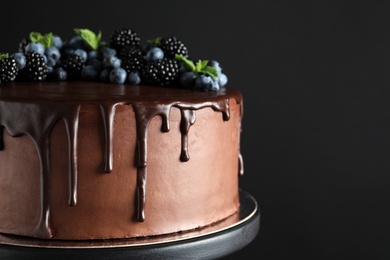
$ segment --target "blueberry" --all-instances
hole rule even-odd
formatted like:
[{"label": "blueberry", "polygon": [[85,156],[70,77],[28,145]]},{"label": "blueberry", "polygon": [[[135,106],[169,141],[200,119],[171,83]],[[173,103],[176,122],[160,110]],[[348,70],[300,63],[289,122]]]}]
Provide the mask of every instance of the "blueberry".
[{"label": "blueberry", "polygon": [[179,71],[179,73],[184,74],[185,72],[189,72],[190,70],[186,65],[182,64],[180,64]]},{"label": "blueberry", "polygon": [[105,57],[103,61],[104,62],[104,66],[108,68],[119,68],[121,65],[121,61],[118,57],[114,56],[108,56],[110,57]]},{"label": "blueberry", "polygon": [[74,55],[80,56],[81,57],[83,62],[85,63],[87,61],[88,55],[88,53],[84,50],[79,48],[74,51]]},{"label": "blueberry", "polygon": [[157,47],[153,47],[147,52],[145,57],[147,61],[154,61],[165,58],[164,57],[164,54],[161,48]]},{"label": "blueberry", "polygon": [[109,69],[104,69],[100,72],[99,79],[104,82],[108,82],[109,81],[109,77],[110,71]]},{"label": "blueberry", "polygon": [[60,36],[56,35],[54,35],[53,38],[53,46],[57,48],[57,49],[61,49],[63,46],[63,42]]},{"label": "blueberry", "polygon": [[68,80],[67,79],[68,77],[67,72],[66,70],[60,67],[54,70],[52,74],[53,74],[55,80],[62,81]]},{"label": "blueberry", "polygon": [[99,58],[99,52],[94,50],[90,51],[88,53],[88,60],[97,59]]},{"label": "blueberry", "polygon": [[81,74],[82,78],[86,80],[90,80],[93,81],[98,79],[99,78],[99,74],[98,72],[93,65],[87,65],[82,69]]},{"label": "blueberry", "polygon": [[109,57],[116,56],[117,53],[115,49],[105,46],[101,48],[102,53],[104,58]]},{"label": "blueberry", "polygon": [[141,79],[139,73],[137,72],[130,72],[128,75],[128,82],[131,84],[135,85],[139,85],[141,83]]},{"label": "blueberry", "polygon": [[194,72],[190,71],[188,71],[181,74],[180,79],[180,85],[187,88],[191,88],[195,86],[195,81],[197,77],[197,76]]},{"label": "blueberry", "polygon": [[88,59],[87,64],[88,65],[90,65],[94,67],[96,69],[94,70],[101,71],[104,67],[103,61],[102,61],[98,59]]},{"label": "blueberry", "polygon": [[195,87],[196,89],[208,91],[211,90],[213,82],[213,78],[210,76],[205,75],[201,74],[202,75],[198,75],[195,81]]},{"label": "blueberry", "polygon": [[47,66],[52,67],[54,67],[57,63],[57,62],[54,58],[50,56],[46,56],[46,62]]},{"label": "blueberry", "polygon": [[109,81],[113,83],[120,84],[122,84],[126,81],[127,73],[123,68],[115,68],[110,72],[109,77]]},{"label": "blueberry", "polygon": [[27,44],[25,50],[27,52],[36,52],[42,55],[44,54],[45,50],[44,46],[41,43],[37,42],[31,42]]},{"label": "blueberry", "polygon": [[52,66],[47,65],[47,73],[49,74],[53,73],[54,69],[54,67]]},{"label": "blueberry", "polygon": [[72,48],[68,46],[63,49],[63,54],[64,52],[65,56],[69,56],[74,55],[75,49]]},{"label": "blueberry", "polygon": [[47,57],[51,57],[56,63],[61,57],[61,56],[60,52],[58,48],[54,46],[51,46],[47,48],[46,47],[45,54]]},{"label": "blueberry", "polygon": [[224,87],[227,83],[228,79],[227,77],[224,73],[220,73],[218,78],[218,82],[220,86],[220,87]]},{"label": "blueberry", "polygon": [[44,62],[46,65],[48,60],[46,55],[42,55],[42,56],[44,60]]},{"label": "blueberry", "polygon": [[68,44],[70,48],[77,49],[85,49],[85,45],[84,41],[81,36],[77,35],[78,36],[75,36],[69,40]]},{"label": "blueberry", "polygon": [[16,64],[19,70],[21,70],[25,67],[26,63],[26,59],[25,55],[21,52],[18,52],[14,54],[14,58],[16,62]]},{"label": "blueberry", "polygon": [[218,91],[220,90],[220,86],[218,80],[214,79],[212,83],[211,88],[210,90],[213,91]]},{"label": "blueberry", "polygon": [[222,70],[222,69],[218,61],[214,60],[210,60],[207,65],[215,68],[216,69],[218,74],[220,74]]}]

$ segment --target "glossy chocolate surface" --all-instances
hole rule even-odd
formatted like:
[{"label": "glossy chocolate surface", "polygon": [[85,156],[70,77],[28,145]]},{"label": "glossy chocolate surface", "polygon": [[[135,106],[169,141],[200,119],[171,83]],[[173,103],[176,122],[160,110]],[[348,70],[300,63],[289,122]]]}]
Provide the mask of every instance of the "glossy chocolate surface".
[{"label": "glossy chocolate surface", "polygon": [[[28,135],[34,143],[39,157],[41,186],[41,210],[39,222],[36,227],[35,237],[50,238],[52,234],[50,223],[50,200],[51,194],[50,181],[51,177],[50,160],[50,137],[53,128],[60,119],[64,122],[67,134],[68,146],[68,206],[76,206],[78,198],[78,143],[79,114],[82,106],[87,105],[95,105],[99,107],[104,130],[104,161],[104,172],[109,173],[114,169],[113,160],[113,124],[117,105],[131,107],[135,114],[136,124],[136,156],[135,160],[137,169],[136,206],[136,218],[141,222],[145,221],[145,213],[148,155],[148,128],[151,120],[157,116],[162,119],[161,132],[170,132],[170,112],[173,107],[180,109],[181,119],[180,123],[181,141],[181,147],[178,156],[183,164],[191,159],[191,147],[188,147],[188,136],[192,125],[196,124],[196,111],[208,107],[221,114],[221,120],[228,121],[230,117],[230,110],[229,103],[232,98],[242,107],[242,97],[239,91],[231,89],[223,89],[217,92],[209,92],[172,88],[144,86],[120,85],[90,82],[43,82],[39,83],[14,83],[0,87],[0,150],[5,149],[2,135],[5,128],[12,137]],[[239,152],[239,175],[243,174],[242,156]]]}]

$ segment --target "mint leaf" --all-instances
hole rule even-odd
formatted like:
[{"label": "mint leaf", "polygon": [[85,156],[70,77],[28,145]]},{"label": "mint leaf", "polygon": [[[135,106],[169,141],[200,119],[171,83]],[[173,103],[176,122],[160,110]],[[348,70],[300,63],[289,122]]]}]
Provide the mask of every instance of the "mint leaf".
[{"label": "mint leaf", "polygon": [[9,58],[9,54],[7,53],[0,53],[0,60],[7,59]]},{"label": "mint leaf", "polygon": [[198,61],[195,65],[194,62],[192,60],[188,59],[182,55],[176,54],[175,56],[175,60],[182,62],[186,67],[197,74],[206,74],[214,78],[216,78],[218,77],[218,73],[217,69],[211,66],[208,66],[208,60],[198,60]]},{"label": "mint leaf", "polygon": [[102,34],[100,30],[96,38],[97,41],[99,45],[100,41],[101,43]]},{"label": "mint leaf", "polygon": [[92,50],[96,50],[99,48],[99,44],[102,37],[100,30],[97,36],[93,31],[92,31],[88,29],[76,28],[74,30],[76,34],[80,36],[87,44]]},{"label": "mint leaf", "polygon": [[203,69],[207,66],[208,62],[208,60],[199,60],[196,64],[196,72],[202,72]]},{"label": "mint leaf", "polygon": [[40,43],[46,48],[47,48],[53,45],[54,41],[53,39],[54,37],[52,33],[48,33],[43,35],[41,33],[37,32],[31,32],[29,35],[30,40],[31,42]]},{"label": "mint leaf", "polygon": [[52,33],[50,33],[43,35],[43,36],[41,40],[41,42],[45,48],[47,48],[53,45],[54,43],[54,37]]},{"label": "mint leaf", "polygon": [[185,66],[189,68],[191,71],[195,71],[195,65],[192,60],[187,59],[187,58],[182,55],[176,54],[175,56],[175,60],[177,60],[183,62]]},{"label": "mint leaf", "polygon": [[39,42],[41,40],[42,36],[42,34],[38,32],[31,32],[29,35],[30,41],[33,42]]},{"label": "mint leaf", "polygon": [[161,39],[162,39],[161,37],[157,37],[157,38],[150,40],[147,41],[148,45],[151,47],[155,47],[159,45],[160,45]]},{"label": "mint leaf", "polygon": [[206,74],[214,78],[218,78],[218,70],[217,72],[216,68],[209,66],[207,66],[203,68],[201,72]]},{"label": "mint leaf", "polygon": [[208,65],[209,60],[199,60],[196,65],[196,70],[194,71],[198,74],[206,74],[214,78],[217,78],[218,76],[218,72],[215,67],[209,66]]}]

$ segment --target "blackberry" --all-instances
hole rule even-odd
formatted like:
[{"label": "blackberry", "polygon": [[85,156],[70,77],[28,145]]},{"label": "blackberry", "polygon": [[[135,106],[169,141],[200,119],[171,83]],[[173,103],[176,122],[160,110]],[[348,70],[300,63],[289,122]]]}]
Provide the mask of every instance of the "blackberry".
[{"label": "blackberry", "polygon": [[82,57],[77,55],[70,55],[63,60],[61,61],[60,66],[61,67],[67,72],[69,80],[70,79],[77,79],[81,78],[81,72],[85,66],[85,64]]},{"label": "blackberry", "polygon": [[146,63],[145,59],[141,56],[134,56],[136,57],[131,57],[126,59],[122,59],[122,62],[121,67],[125,69],[127,73],[133,72],[137,72],[142,73],[143,70],[146,65]]},{"label": "blackberry", "polygon": [[180,69],[179,63],[175,60],[165,58],[148,63],[145,67],[143,71],[144,80],[146,84],[161,86],[171,86],[178,83],[179,75],[179,67]]},{"label": "blackberry", "polygon": [[25,53],[26,52],[25,50],[27,45],[31,42],[29,38],[30,37],[25,37],[20,41],[18,51],[19,52]]},{"label": "blackberry", "polygon": [[45,62],[44,56],[36,52],[28,52],[24,55],[26,55],[26,65],[22,71],[23,71],[24,76],[26,76],[28,80],[37,81],[42,81],[46,79],[48,72],[48,68]]},{"label": "blackberry", "polygon": [[179,40],[174,36],[170,36],[172,37],[167,37],[161,38],[158,47],[159,47],[163,50],[165,58],[174,58],[176,54],[182,55],[187,58],[188,56],[188,51],[186,46]]},{"label": "blackberry", "polygon": [[118,57],[122,60],[123,60],[134,57],[140,57],[144,54],[139,46],[127,45],[129,46],[124,46],[119,52]]},{"label": "blackberry", "polygon": [[[18,69],[17,67],[16,60],[12,57],[8,57],[8,55],[4,55],[4,57],[2,58],[0,57],[0,81],[1,83],[0,84],[8,83],[9,82],[14,81],[18,73]],[[0,52],[0,56],[3,55]]]},{"label": "blackberry", "polygon": [[138,46],[140,41],[140,38],[134,30],[126,28],[122,28],[122,29],[114,31],[111,36],[110,39],[110,46],[118,51],[124,47],[129,45],[134,46]]}]

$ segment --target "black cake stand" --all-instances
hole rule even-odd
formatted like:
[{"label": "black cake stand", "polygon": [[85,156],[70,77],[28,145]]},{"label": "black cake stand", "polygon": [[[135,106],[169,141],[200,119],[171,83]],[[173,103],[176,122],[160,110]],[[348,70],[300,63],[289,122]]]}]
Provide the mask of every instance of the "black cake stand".
[{"label": "black cake stand", "polygon": [[49,259],[70,259],[74,260],[81,259],[94,259],[98,260],[103,259],[143,259],[147,260],[164,259],[217,259],[231,254],[240,250],[253,241],[259,232],[260,224],[260,212],[256,201],[251,195],[240,189],[240,199],[241,205],[238,220],[228,224],[221,223],[216,227],[205,228],[199,231],[188,232],[180,235],[165,236],[161,236],[154,238],[123,240],[89,241],[80,241],[76,242],[68,241],[57,241],[36,239],[0,234],[0,259],[38,259],[42,260]]}]

